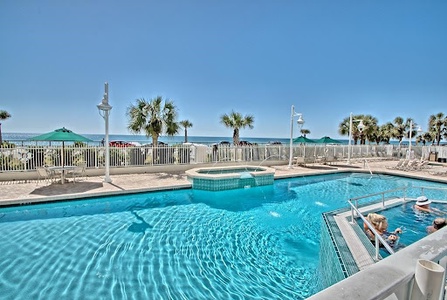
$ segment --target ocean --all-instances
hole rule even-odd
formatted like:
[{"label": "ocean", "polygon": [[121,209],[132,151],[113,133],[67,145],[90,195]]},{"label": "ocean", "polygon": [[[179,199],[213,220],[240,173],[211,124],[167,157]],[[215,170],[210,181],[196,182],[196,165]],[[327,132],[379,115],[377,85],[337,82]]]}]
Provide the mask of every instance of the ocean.
[{"label": "ocean", "polygon": [[[42,142],[30,141],[29,139],[43,133],[5,133],[2,134],[2,140],[17,144],[26,145],[35,145],[36,143],[39,145],[50,143],[48,142]],[[142,144],[142,145],[151,143],[152,139],[147,137],[144,135],[132,135],[134,134],[125,135],[109,134],[109,141],[117,141],[136,142]],[[224,141],[232,143],[232,137],[192,136],[188,136],[188,142],[200,144],[210,145]],[[288,144],[290,140],[287,138],[263,138],[241,137],[240,141],[247,141],[251,143],[264,144],[268,144],[274,142],[280,142],[283,144]],[[180,144],[184,142],[184,135],[180,135],[176,136],[161,136],[158,140],[169,145]],[[103,138],[105,137],[104,134],[81,134],[95,142],[92,144],[100,144]],[[54,141],[52,144],[56,144]]]},{"label": "ocean", "polygon": [[[8,133],[6,132],[2,134],[3,140],[20,145],[48,145],[50,142],[41,142],[31,141],[28,139],[44,133]],[[152,139],[147,137],[144,135],[139,135],[129,134],[125,135],[109,134],[109,141],[118,141],[135,142],[143,145],[152,143]],[[192,143],[208,145],[219,143],[223,141],[232,143],[232,137],[195,136],[188,136],[188,142]],[[287,146],[291,140],[288,138],[267,138],[245,137],[240,137],[240,141],[246,141],[255,144],[263,145],[275,142],[279,142]],[[184,135],[180,135],[176,136],[161,136],[158,140],[169,145],[183,144],[184,140]],[[105,137],[104,134],[81,134],[84,136],[92,140],[94,145],[100,145],[103,138]],[[348,139],[336,139],[343,145],[348,145]],[[408,140],[404,140],[401,145],[408,145]],[[399,145],[398,141],[391,141],[391,144]],[[57,145],[57,142],[51,142],[51,145]],[[413,138],[413,145],[415,144],[415,140]]]}]

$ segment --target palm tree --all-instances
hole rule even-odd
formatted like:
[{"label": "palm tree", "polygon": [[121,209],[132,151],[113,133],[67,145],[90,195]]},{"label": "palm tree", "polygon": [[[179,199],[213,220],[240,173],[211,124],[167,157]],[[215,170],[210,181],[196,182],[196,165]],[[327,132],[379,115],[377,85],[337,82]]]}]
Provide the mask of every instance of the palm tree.
[{"label": "palm tree", "polygon": [[429,118],[429,131],[431,135],[435,137],[433,141],[437,143],[438,147],[443,137],[445,138],[447,133],[447,116],[446,118],[442,112],[439,113],[435,115],[431,115]]},{"label": "palm tree", "polygon": [[422,138],[422,142],[424,146],[427,142],[432,142],[430,143],[434,144],[435,138],[432,133],[428,132],[424,132],[426,133],[423,133]]},{"label": "palm tree", "polygon": [[370,132],[367,137],[370,142],[374,142],[378,145],[383,141],[383,137],[384,131],[383,133],[382,128],[377,125],[371,125],[373,126],[369,126],[368,128]]},{"label": "palm tree", "polygon": [[147,137],[152,137],[153,146],[158,146],[158,139],[161,134],[165,133],[169,136],[172,136],[178,133],[179,125],[176,121],[177,114],[175,104],[170,100],[165,100],[163,105],[163,100],[161,96],[152,99],[148,102],[143,98],[137,99],[135,105],[130,105],[127,110],[127,114],[129,118],[128,129],[133,133],[139,133],[143,130]]},{"label": "palm tree", "polygon": [[[350,117],[348,117],[344,119],[343,120],[339,125],[339,134],[342,135],[347,135],[349,139],[350,123]],[[357,139],[354,139],[354,144],[358,143],[357,142]],[[351,131],[354,133],[354,129]],[[354,138],[354,134],[353,135]]]},{"label": "palm tree", "polygon": [[361,115],[359,119],[362,120],[365,127],[360,133],[360,143],[364,145],[365,145],[367,140],[370,141],[375,141],[378,129],[378,119],[370,115]]},{"label": "palm tree", "polygon": [[225,125],[225,126],[229,128],[233,128],[233,144],[238,146],[239,142],[239,137],[240,129],[248,126],[251,130],[253,127],[254,117],[251,115],[247,115],[244,117],[239,113],[232,111],[229,115],[225,114],[221,116],[221,123]]},{"label": "palm tree", "polygon": [[387,122],[387,123],[381,126],[380,129],[382,141],[383,142],[386,144],[390,144],[390,140],[392,139],[394,130],[394,126],[391,122]]},{"label": "palm tree", "polygon": [[[370,115],[353,115],[351,119],[356,120],[352,122],[352,139],[355,146],[359,140],[361,144],[365,144],[366,139],[371,140],[375,140],[373,134],[376,129],[377,125],[377,119]],[[339,133],[342,135],[349,135],[350,127],[350,116],[347,116],[339,125]],[[357,120],[362,120],[365,127],[363,131],[358,130],[359,121],[358,123]],[[371,137],[371,139],[368,138]]]},{"label": "palm tree", "polygon": [[300,132],[302,136],[306,137],[306,135],[311,133],[311,131],[307,129],[301,129]]},{"label": "palm tree", "polygon": [[[7,119],[11,117],[11,116],[8,112],[4,110],[0,110],[0,121],[2,121]],[[0,122],[0,148],[3,143],[2,136],[2,134],[1,127],[2,123]]]},{"label": "palm tree", "polygon": [[403,118],[401,117],[396,117],[393,122],[394,122],[393,126],[394,126],[392,133],[392,137],[397,139],[401,145],[402,140],[406,133],[407,124],[405,123]]},{"label": "palm tree", "polygon": [[[413,119],[409,118],[407,118],[406,122],[405,127],[407,130],[405,134],[405,137],[409,139],[410,135],[410,130],[411,132],[411,136],[414,137],[418,134],[417,130],[418,124],[413,121]],[[412,126],[411,128],[409,127]]]},{"label": "palm tree", "polygon": [[188,120],[183,120],[178,123],[184,128],[185,136],[184,142],[187,143],[188,138],[187,135],[188,135],[187,133],[187,129],[193,126],[193,124]]}]

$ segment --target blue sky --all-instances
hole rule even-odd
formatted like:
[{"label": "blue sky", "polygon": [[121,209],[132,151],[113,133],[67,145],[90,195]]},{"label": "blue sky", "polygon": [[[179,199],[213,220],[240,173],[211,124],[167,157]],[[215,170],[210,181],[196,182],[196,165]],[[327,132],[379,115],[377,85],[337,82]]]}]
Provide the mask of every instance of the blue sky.
[{"label": "blue sky", "polygon": [[338,125],[349,113],[374,115],[382,125],[398,116],[413,118],[425,130],[429,116],[441,112],[447,115],[447,1],[332,0],[318,1],[285,0],[203,1],[64,1],[2,0],[0,4],[0,109],[8,111],[13,117],[1,123],[3,132],[19,132],[42,133],[64,126],[78,133],[104,133],[104,120],[99,116],[96,106],[101,100],[105,81],[109,82],[109,101],[113,107],[110,119],[110,134],[128,134],[126,108],[138,98],[150,99],[158,95],[173,100],[179,111],[179,120],[188,119],[193,123],[188,135],[231,137],[232,131],[220,124],[220,115],[234,111],[255,116],[254,129],[242,129],[241,137],[269,137],[286,138],[290,136],[290,108],[293,103],[306,121],[303,128],[311,130],[310,138],[318,138],[326,134],[339,139]]}]

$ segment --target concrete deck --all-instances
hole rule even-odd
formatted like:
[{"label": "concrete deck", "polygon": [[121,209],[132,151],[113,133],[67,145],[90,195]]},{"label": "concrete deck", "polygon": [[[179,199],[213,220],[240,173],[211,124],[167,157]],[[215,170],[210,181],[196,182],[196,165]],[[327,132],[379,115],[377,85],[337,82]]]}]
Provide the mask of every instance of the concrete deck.
[{"label": "concrete deck", "polygon": [[[130,193],[168,189],[190,188],[192,184],[188,181],[184,171],[166,173],[162,172],[134,174],[111,175],[112,183],[105,183],[102,176],[90,176],[76,183],[68,182],[64,184],[56,183],[49,184],[44,181],[38,181],[34,180],[28,181],[0,181],[0,205],[6,205],[77,198],[125,193]],[[447,183],[447,176],[433,175],[429,173],[447,171],[447,164],[432,164],[429,168],[417,171],[405,171],[389,169],[391,167],[396,165],[398,161],[382,160],[370,160],[366,163],[362,160],[358,160],[349,165],[344,160],[330,165],[314,164],[309,164],[305,167],[301,166],[295,166],[289,170],[287,165],[281,165],[271,166],[275,171],[275,179],[286,178],[309,175],[324,174],[345,171],[345,172],[354,171],[391,174],[405,176],[422,179],[429,179]],[[196,167],[196,165],[192,165],[191,168]]]}]

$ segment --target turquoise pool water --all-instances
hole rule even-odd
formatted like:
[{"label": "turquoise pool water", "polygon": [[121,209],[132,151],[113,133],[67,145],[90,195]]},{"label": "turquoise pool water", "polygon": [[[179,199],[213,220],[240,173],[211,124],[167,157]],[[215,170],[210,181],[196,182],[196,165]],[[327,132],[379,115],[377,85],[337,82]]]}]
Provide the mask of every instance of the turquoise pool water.
[{"label": "turquoise pool water", "polygon": [[70,202],[14,207],[0,209],[0,254],[0,293],[3,299],[304,299],[318,291],[318,268],[321,213],[347,206],[346,199],[403,186],[416,185],[445,186],[439,184],[387,176],[372,176],[361,174],[334,174],[275,181],[272,186],[214,192],[195,190],[180,190],[108,197]]},{"label": "turquoise pool water", "polygon": [[[389,225],[388,230],[393,232],[396,228],[400,228],[404,231],[400,236],[398,243],[395,246],[395,252],[427,236],[428,234],[426,230],[427,226],[432,225],[434,219],[438,217],[447,217],[447,203],[433,203],[429,206],[446,213],[442,215],[435,214],[418,211],[413,208],[414,202],[409,202],[405,204],[400,205],[378,212],[379,213],[387,217]],[[380,253],[382,257],[386,257],[390,255],[386,250],[381,248]],[[357,222],[359,226],[363,226],[363,221],[359,218]],[[443,199],[447,200],[447,198]]]}]

